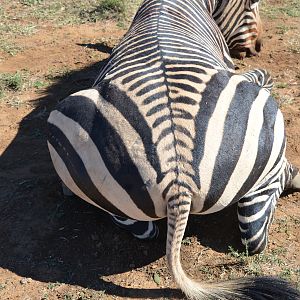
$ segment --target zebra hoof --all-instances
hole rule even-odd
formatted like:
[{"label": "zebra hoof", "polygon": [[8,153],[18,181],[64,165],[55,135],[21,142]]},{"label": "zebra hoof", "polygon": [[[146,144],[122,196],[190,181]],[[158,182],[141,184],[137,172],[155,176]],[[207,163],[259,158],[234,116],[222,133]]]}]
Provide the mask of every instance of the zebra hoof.
[{"label": "zebra hoof", "polygon": [[62,191],[63,195],[66,197],[70,197],[74,196],[74,193],[62,182],[61,181]]},{"label": "zebra hoof", "polygon": [[291,189],[298,191],[300,191],[300,175],[299,171],[293,179],[292,178],[291,185]]}]

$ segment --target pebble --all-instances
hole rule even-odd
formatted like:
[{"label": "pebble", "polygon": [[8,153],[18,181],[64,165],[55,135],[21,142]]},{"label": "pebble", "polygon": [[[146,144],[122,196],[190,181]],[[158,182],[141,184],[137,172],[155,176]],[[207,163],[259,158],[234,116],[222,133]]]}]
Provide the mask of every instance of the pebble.
[{"label": "pebble", "polygon": [[30,278],[23,278],[20,280],[20,284],[23,284],[21,285],[26,284],[32,281],[32,279]]}]

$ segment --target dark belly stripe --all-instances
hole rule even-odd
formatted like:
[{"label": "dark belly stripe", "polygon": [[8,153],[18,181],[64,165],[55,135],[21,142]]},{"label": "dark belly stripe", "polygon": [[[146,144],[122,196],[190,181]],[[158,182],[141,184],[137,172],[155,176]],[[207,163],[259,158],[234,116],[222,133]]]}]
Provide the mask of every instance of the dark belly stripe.
[{"label": "dark belly stripe", "polygon": [[100,94],[116,108],[124,117],[136,131],[139,135],[144,145],[144,148],[146,153],[147,159],[157,174],[157,183],[159,184],[163,179],[163,175],[161,169],[160,163],[156,148],[152,141],[152,129],[148,125],[144,117],[140,112],[136,104],[127,96],[125,92],[120,91],[116,86],[110,85],[106,82],[105,82],[100,85],[99,90]]},{"label": "dark belly stripe", "polygon": [[49,142],[53,147],[59,155],[65,164],[72,178],[81,191],[89,198],[101,207],[106,210],[117,215],[122,216],[127,216],[113,205],[100,193],[91,180],[89,175],[81,159],[73,147],[60,129],[55,126],[55,125],[48,123],[48,138]]}]

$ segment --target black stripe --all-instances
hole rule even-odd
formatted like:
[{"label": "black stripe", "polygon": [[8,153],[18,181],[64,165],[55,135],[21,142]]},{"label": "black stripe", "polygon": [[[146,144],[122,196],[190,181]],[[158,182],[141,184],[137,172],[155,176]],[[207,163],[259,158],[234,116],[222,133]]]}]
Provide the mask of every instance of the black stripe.
[{"label": "black stripe", "polygon": [[[144,52],[143,56],[139,56],[141,57],[135,59],[134,64],[132,61],[128,61],[128,59],[124,61],[117,61],[117,63],[112,59],[111,59],[107,62],[111,64],[116,64],[113,69],[113,72],[116,73],[112,78],[111,80],[115,79],[116,78],[122,77],[132,72],[137,71],[141,69],[141,66],[137,66],[136,64],[143,64],[144,69],[145,68],[150,67],[158,61],[159,61],[159,57],[157,53],[153,53],[153,51],[152,50],[152,54],[148,56]],[[149,62],[150,60],[154,59],[157,58],[157,60]],[[143,57],[146,56],[148,57]]]},{"label": "black stripe", "polygon": [[[211,183],[211,187],[205,199],[203,210],[204,211],[212,207],[219,199],[223,193],[238,162],[244,143],[250,110],[255,99],[257,98],[260,88],[256,85],[247,81],[243,81],[238,84],[232,101],[231,102],[225,121],[223,135],[220,148],[216,158]],[[251,180],[252,186],[255,183]],[[248,93],[245,95],[245,90]]]},{"label": "black stripe", "polygon": [[160,143],[162,139],[171,134],[173,134],[173,132],[172,128],[168,127],[166,128],[165,128],[162,130],[161,131],[158,137],[156,143],[155,141],[155,146],[156,146]]},{"label": "black stripe", "polygon": [[195,100],[189,97],[180,96],[178,97],[177,97],[173,99],[172,100],[172,104],[179,103],[190,105],[195,105],[198,103]]},{"label": "black stripe", "polygon": [[163,82],[158,82],[160,81],[154,83],[150,83],[146,86],[136,93],[136,96],[143,96],[143,95],[152,91],[159,88],[160,87],[164,86],[166,84]]},{"label": "black stripe", "polygon": [[[152,107],[153,108],[149,109],[146,115],[148,117],[152,115],[165,109],[166,108],[168,108],[168,104],[166,103],[161,103],[157,105]],[[162,84],[163,86],[163,83]]]},{"label": "black stripe", "polygon": [[69,141],[65,136],[61,130],[52,124],[48,123],[48,138],[49,142],[56,151],[66,166],[72,178],[81,191],[89,198],[101,207],[106,210],[114,214],[121,216],[127,216],[119,210],[106,199],[98,190],[93,183],[81,159]]},{"label": "black stripe", "polygon": [[173,118],[177,118],[188,119],[192,120],[193,119],[193,115],[190,113],[179,108],[174,108],[172,109],[173,113]]},{"label": "black stripe", "polygon": [[100,94],[116,108],[124,117],[137,132],[141,138],[142,142],[143,142],[148,162],[150,163],[157,174],[157,183],[161,182],[163,178],[159,158],[157,153],[157,149],[152,141],[152,129],[148,125],[143,116],[140,112],[136,104],[127,96],[125,92],[120,91],[116,86],[112,85],[105,81],[99,86]]},{"label": "black stripe", "polygon": [[206,71],[202,69],[200,69],[200,67],[183,66],[178,66],[176,65],[171,67],[167,66],[166,69],[167,74],[168,76],[168,72],[188,72],[188,71],[196,73],[200,75],[201,74],[206,74]]},{"label": "black stripe", "polygon": [[[233,9],[234,11],[232,15],[234,19],[233,21],[231,17],[224,27],[222,25],[222,32],[226,31],[229,26],[232,28],[238,24],[239,24],[239,22],[244,13],[243,9],[239,14],[237,14],[241,7],[242,4],[243,6],[242,0],[234,10],[234,6],[232,7],[231,8],[228,12],[224,17],[222,15],[222,19],[225,20],[226,18]],[[231,30],[229,30],[228,34],[232,33],[231,32]]]},{"label": "black stripe", "polygon": [[152,126],[154,128],[158,127],[160,125],[164,122],[170,120],[171,120],[171,119],[170,115],[164,115],[162,116],[157,118],[154,122]]},{"label": "black stripe", "polygon": [[[173,185],[177,185],[179,189],[179,187],[183,187],[187,190],[191,192],[192,192],[192,190],[190,186],[186,183],[177,179],[173,180],[171,180],[165,188],[163,192],[162,193],[163,198],[165,199],[170,189]],[[187,193],[183,192],[179,193],[181,194],[177,194],[170,197],[169,201],[171,201],[179,197],[184,196],[189,197],[189,195]]]},{"label": "black stripe", "polygon": [[174,149],[174,147],[179,146],[184,147],[182,148],[187,148],[187,149],[189,148],[187,144],[182,140],[177,138],[175,141],[167,145],[163,148],[166,152],[167,151]]},{"label": "black stripe", "polygon": [[220,95],[224,88],[228,83],[229,79],[228,72],[221,71],[216,74],[212,76],[211,80],[208,82],[206,87],[202,94],[202,99],[200,104],[200,108],[198,112],[195,117],[195,125],[196,131],[194,141],[194,148],[192,152],[193,158],[193,168],[195,175],[195,182],[200,190],[200,183],[199,166],[201,161],[203,157],[205,144],[205,137],[209,121],[213,113],[218,100]]},{"label": "black stripe", "polygon": [[[274,127],[278,110],[278,106],[274,99],[270,96],[268,99],[264,108],[264,120],[261,132],[260,133],[258,144],[257,154],[256,158],[251,174],[245,182],[239,191],[234,198],[231,203],[235,203],[236,202],[251,189],[260,176],[267,164],[272,151],[272,148],[274,140]],[[274,166],[271,170],[271,172],[281,159],[284,153],[285,145],[285,139],[283,139],[283,143],[279,154]]]},{"label": "black stripe", "polygon": [[105,165],[113,177],[119,184],[126,191],[137,206],[140,209],[147,215],[154,218],[157,217],[152,199],[151,198],[137,168],[131,158],[120,136],[101,113],[97,108],[93,101],[87,98],[74,96],[67,99],[63,104],[59,106],[58,110],[81,125],[80,126],[85,129],[96,146],[103,160]]},{"label": "black stripe", "polygon": [[[257,213],[263,209],[263,207],[268,203],[266,202],[270,202],[270,198],[277,190],[278,189],[272,189],[264,191],[262,194],[266,196],[270,196],[267,199],[261,202],[258,202],[251,205],[245,206],[240,206],[238,207],[238,211],[241,216],[249,217],[256,214]],[[243,201],[246,203],[256,198],[258,196],[253,196],[255,197],[250,197],[245,200],[247,201]],[[268,211],[268,210],[269,209],[265,210]]]},{"label": "black stripe", "polygon": [[189,164],[193,163],[186,158],[186,157],[181,154],[182,155],[178,154],[177,153],[176,157],[171,157],[167,159],[167,163],[171,162],[170,163],[174,162],[177,163],[180,161],[180,163],[186,162],[187,163],[191,163]]},{"label": "black stripe", "polygon": [[[151,80],[156,80],[162,78],[163,75],[161,74],[152,74],[161,70],[159,69],[161,68],[154,68],[150,70],[149,69],[147,76],[138,80],[133,84],[129,87],[129,91],[131,91],[137,88],[141,85]],[[145,75],[145,71],[144,70],[140,70],[140,72],[137,72],[131,75],[126,76],[122,81],[123,86],[124,85]]]},{"label": "black stripe", "polygon": [[[190,198],[190,194],[186,191],[187,192],[180,192],[171,196],[168,200],[168,204],[169,206],[171,201],[178,200],[179,202],[178,206],[180,206],[180,203],[184,202],[185,205],[188,202],[185,200],[179,200],[183,197],[188,198]],[[192,189],[189,186],[181,182],[177,183],[175,179],[174,183],[179,185],[177,186],[179,187],[181,186],[187,188],[185,189],[189,191]],[[174,205],[173,203],[172,206]],[[188,203],[190,203],[189,201]]]},{"label": "black stripe", "polygon": [[164,92],[158,92],[151,95],[145,98],[142,103],[144,105],[146,105],[159,100],[164,97],[166,97],[166,91],[162,91]]},{"label": "black stripe", "polygon": [[133,43],[137,43],[134,45],[137,45],[143,43],[143,44],[156,42],[155,36],[152,34],[147,33],[149,32],[141,32],[138,36],[134,36],[127,40],[126,41],[125,43],[119,45],[114,51],[119,52],[119,51],[123,51],[127,49],[128,45],[132,45]]},{"label": "black stripe", "polygon": [[[268,203],[268,205],[266,209],[264,214],[258,219],[254,221],[246,223],[244,223],[239,220],[239,224],[242,229],[245,230],[252,228],[258,227],[258,229],[254,231],[256,231],[256,232],[260,229],[262,225],[265,221],[266,217],[270,217],[270,213],[272,212],[272,203],[269,198],[265,203],[264,201],[264,204],[265,206],[267,201]],[[239,206],[238,209],[238,214],[243,217],[249,217],[253,215],[259,211],[260,210],[253,207],[248,207],[249,211],[241,210]]]},{"label": "black stripe", "polygon": [[[243,198],[239,200],[239,203],[243,204],[248,202],[251,200],[249,200],[250,198],[252,199],[265,195],[269,195],[276,192],[277,190],[277,188],[271,188],[263,191],[259,192],[259,190],[254,194],[251,193],[251,197],[246,197]],[[260,185],[259,189],[263,189],[269,185],[269,183],[274,182],[274,178],[273,177],[271,178],[261,186]]]}]

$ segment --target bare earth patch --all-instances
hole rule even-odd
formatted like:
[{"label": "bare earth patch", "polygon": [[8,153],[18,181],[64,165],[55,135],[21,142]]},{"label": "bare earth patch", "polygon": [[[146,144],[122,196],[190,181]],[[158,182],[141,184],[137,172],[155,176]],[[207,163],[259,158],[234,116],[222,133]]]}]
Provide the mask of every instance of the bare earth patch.
[{"label": "bare earth patch", "polygon": [[[182,295],[176,288],[166,267],[165,254],[166,220],[159,221],[161,234],[157,241],[141,242],[113,226],[105,214],[78,199],[67,199],[62,196],[58,179],[51,164],[46,144],[45,123],[48,114],[58,101],[73,92],[91,86],[104,59],[126,31],[111,21],[73,25],[56,26],[46,21],[41,25],[36,33],[18,38],[18,46],[21,50],[14,56],[5,52],[0,52],[0,73],[22,72],[26,79],[26,87],[19,91],[7,91],[0,103],[0,300],[38,300],[133,299],[183,299]],[[231,207],[218,214],[200,217],[191,216],[182,247],[182,264],[191,276],[200,280],[214,281],[249,275],[278,275],[300,286],[300,221],[299,192],[281,197],[270,232],[269,246],[264,254],[247,258],[240,244],[235,207]],[[263,53],[258,57],[237,61],[238,72],[257,67],[268,69],[275,81],[274,95],[280,104],[285,118],[288,142],[287,157],[300,168],[300,79],[299,18],[279,16],[275,18],[265,18],[265,35]]]}]

